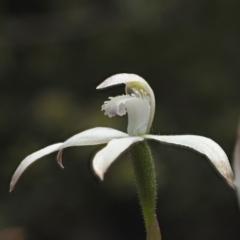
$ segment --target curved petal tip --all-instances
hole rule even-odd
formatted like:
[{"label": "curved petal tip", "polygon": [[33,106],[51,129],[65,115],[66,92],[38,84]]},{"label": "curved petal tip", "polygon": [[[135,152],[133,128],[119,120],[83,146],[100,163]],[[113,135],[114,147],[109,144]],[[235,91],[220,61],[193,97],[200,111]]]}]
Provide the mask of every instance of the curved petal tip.
[{"label": "curved petal tip", "polygon": [[165,136],[159,135],[161,136],[151,135],[145,135],[146,138],[156,140],[165,143],[170,144],[177,145],[190,148],[206,156],[210,161],[215,168],[231,187],[234,188],[233,175],[233,173],[227,156],[223,149],[215,142],[212,140],[208,138],[200,136],[192,135],[179,135]]},{"label": "curved petal tip", "polygon": [[99,85],[98,85],[96,89],[101,89],[109,87],[115,85],[122,84],[130,82],[137,82],[146,84],[146,81],[141,77],[135,74],[122,73],[120,74],[116,74],[110,77],[105,80]]},{"label": "curved petal tip", "polygon": [[61,168],[65,168],[64,167],[62,163],[62,159],[63,149],[59,150],[59,151],[57,155],[57,161]]},{"label": "curved petal tip", "polygon": [[145,140],[141,137],[126,137],[124,138],[118,139],[114,139],[109,142],[106,147],[105,147],[96,154],[93,160],[92,165],[93,170],[95,174],[99,179],[103,181],[104,177],[104,175],[112,163],[126,150],[133,144],[137,142]]},{"label": "curved petal tip", "polygon": [[39,159],[53,152],[57,151],[61,148],[62,144],[63,143],[58,143],[46,147],[38,151],[33,153],[25,158],[20,164],[16,170],[12,178],[10,185],[10,192],[13,190],[18,180],[22,174],[28,167]]}]

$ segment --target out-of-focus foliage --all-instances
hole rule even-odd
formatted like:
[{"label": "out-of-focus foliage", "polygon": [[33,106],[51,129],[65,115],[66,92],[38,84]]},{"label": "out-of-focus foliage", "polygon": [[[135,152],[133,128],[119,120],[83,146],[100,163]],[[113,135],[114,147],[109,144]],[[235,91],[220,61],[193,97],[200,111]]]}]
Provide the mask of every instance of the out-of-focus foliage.
[{"label": "out-of-focus foliage", "polygon": [[[108,0],[104,1],[90,0],[81,1],[9,0],[0,2],[0,134],[1,150],[0,173],[0,235],[1,239],[29,240],[122,239],[145,239],[144,227],[136,192],[129,158],[127,153],[112,166],[103,183],[94,180],[89,166],[92,155],[99,147],[85,147],[68,149],[64,153],[65,170],[58,169],[53,153],[32,166],[22,177],[13,193],[8,193],[9,182],[14,171],[22,159],[28,154],[52,143],[61,141],[82,130],[97,126],[108,126],[125,131],[127,126],[126,117],[110,119],[104,116],[100,109],[102,103],[109,96],[120,95],[125,88],[121,87],[98,92],[94,89],[100,81],[113,74],[122,72],[135,73],[145,78],[154,90],[157,101],[156,113],[152,132],[164,134],[197,134],[210,137],[221,145],[231,160],[238,120],[240,100],[240,57],[239,12],[240,4],[238,0],[222,1],[196,0],[164,1]],[[157,212],[163,239],[196,240],[236,240],[240,238],[240,215],[234,191],[218,176],[204,157],[182,149],[151,143],[157,170],[158,192]]]}]

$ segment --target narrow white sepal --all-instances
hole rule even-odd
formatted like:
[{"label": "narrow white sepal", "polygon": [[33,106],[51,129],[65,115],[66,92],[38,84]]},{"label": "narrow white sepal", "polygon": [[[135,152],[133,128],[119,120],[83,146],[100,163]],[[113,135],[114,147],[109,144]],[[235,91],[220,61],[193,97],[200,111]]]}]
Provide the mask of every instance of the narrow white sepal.
[{"label": "narrow white sepal", "polygon": [[25,158],[20,164],[14,174],[11,181],[10,186],[10,192],[13,190],[19,178],[26,169],[27,168],[33,163],[37,160],[53,152],[57,151],[61,148],[62,144],[63,143],[57,143],[44,148],[38,151],[33,153]]},{"label": "narrow white sepal", "polygon": [[98,144],[108,143],[111,140],[115,138],[120,138],[128,136],[129,135],[125,133],[115,129],[103,127],[97,127],[95,128],[94,128],[84,131],[73,136],[64,142],[63,141],[62,148],[64,148],[74,146],[97,145]]},{"label": "narrow white sepal", "polygon": [[145,139],[141,137],[125,137],[127,138],[115,139],[111,140],[106,147],[99,151],[95,156],[93,160],[93,169],[97,176],[102,180],[103,180],[104,176],[105,173],[111,164],[115,161],[117,157],[133,144],[137,142],[142,141]]},{"label": "narrow white sepal", "polygon": [[107,143],[111,140],[117,138],[115,139],[126,137],[129,135],[125,133],[111,128],[101,127],[97,127],[82,132],[75,135],[70,138],[64,142],[59,150],[59,152],[57,156],[57,160],[60,166],[63,168],[62,159],[62,155],[64,148],[75,146],[79,146],[94,145]]},{"label": "narrow white sepal", "polygon": [[234,171],[234,175],[235,179],[234,180],[234,184],[236,188],[238,197],[239,207],[240,205],[240,121],[239,123],[238,131],[237,135],[237,139],[234,151],[233,166]]},{"label": "narrow white sepal", "polygon": [[202,154],[206,156],[219,172],[229,184],[229,185],[233,187],[233,175],[231,167],[228,158],[223,150],[217,143],[210,139],[205,137],[193,135],[185,135],[167,136],[145,135],[144,137],[148,139],[151,139],[159,141],[165,143],[177,145],[186,147],[191,148]]},{"label": "narrow white sepal", "polygon": [[136,82],[140,83],[147,84],[145,80],[139,76],[135,74],[122,73],[120,74],[116,74],[110,77],[105,80],[99,85],[98,85],[96,89],[101,89],[116,85],[129,83],[130,82]]}]

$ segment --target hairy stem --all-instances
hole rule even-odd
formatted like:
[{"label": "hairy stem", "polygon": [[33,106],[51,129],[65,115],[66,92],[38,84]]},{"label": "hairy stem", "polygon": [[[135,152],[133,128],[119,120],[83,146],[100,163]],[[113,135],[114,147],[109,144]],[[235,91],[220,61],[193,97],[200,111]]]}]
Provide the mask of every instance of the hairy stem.
[{"label": "hairy stem", "polygon": [[146,142],[141,142],[136,144],[131,147],[131,156],[138,192],[143,214],[145,224],[147,233],[147,240],[161,240],[160,230],[159,228],[157,219],[155,215],[156,201],[156,183],[154,165],[150,149]]}]

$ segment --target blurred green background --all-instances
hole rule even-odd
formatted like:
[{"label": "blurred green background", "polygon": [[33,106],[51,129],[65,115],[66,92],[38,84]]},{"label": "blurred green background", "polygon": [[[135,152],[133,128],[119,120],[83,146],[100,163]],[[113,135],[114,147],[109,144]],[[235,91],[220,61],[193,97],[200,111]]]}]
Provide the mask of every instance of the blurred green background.
[{"label": "blurred green background", "polygon": [[[234,0],[225,1],[219,0],[172,0],[168,1],[148,0],[103,0],[51,0],[0,0],[0,134],[1,150],[0,173],[0,240],[123,240],[145,240],[145,232],[128,153],[126,153],[112,165],[103,182],[99,182],[93,177],[90,166],[92,157],[101,146],[74,148],[67,149],[64,153],[65,170],[61,170],[56,163],[56,154],[51,154],[29,168],[21,178],[15,190],[9,195],[8,189],[12,174],[23,158],[31,153],[52,143],[63,141],[74,134],[96,126],[104,126],[126,131],[127,117],[106,118],[100,110],[102,103],[109,97],[124,93],[124,86],[96,92],[95,87],[107,77],[121,72],[135,73],[146,79],[154,90],[156,98],[156,112],[151,133],[160,134],[194,134],[210,137],[221,145],[231,160],[235,141],[240,102],[240,48],[239,15],[240,1]],[[164,145],[153,142],[151,145],[156,165],[158,189],[157,213],[164,240],[240,240],[240,214],[235,193],[223,180],[204,157],[192,151]]]}]

